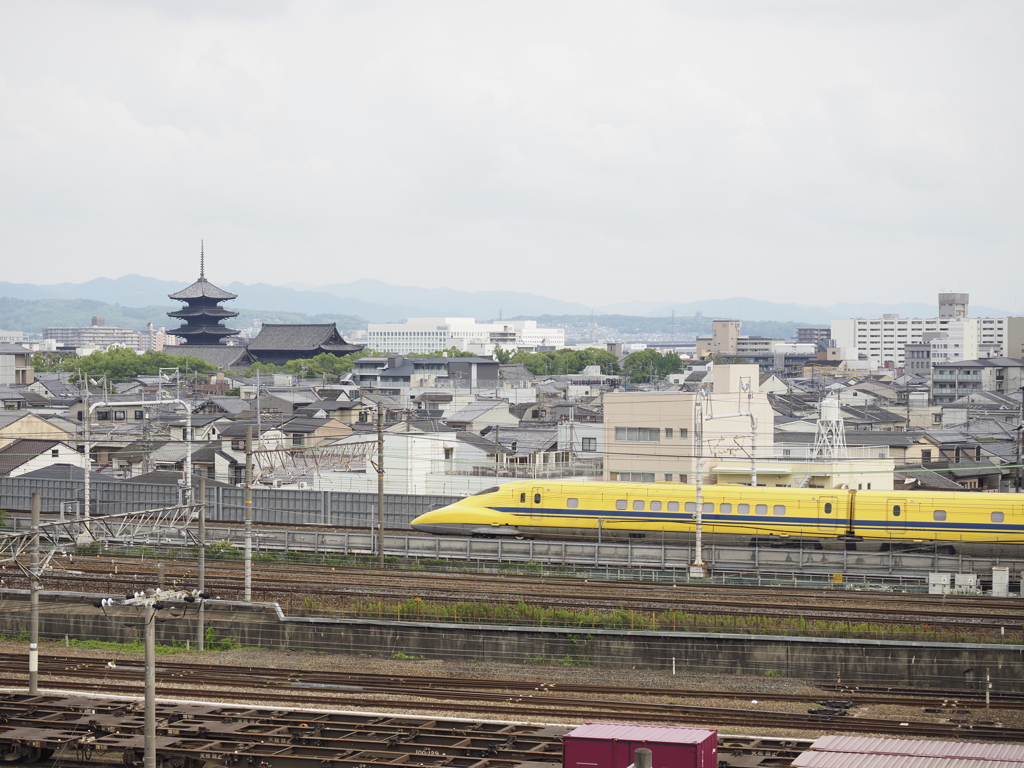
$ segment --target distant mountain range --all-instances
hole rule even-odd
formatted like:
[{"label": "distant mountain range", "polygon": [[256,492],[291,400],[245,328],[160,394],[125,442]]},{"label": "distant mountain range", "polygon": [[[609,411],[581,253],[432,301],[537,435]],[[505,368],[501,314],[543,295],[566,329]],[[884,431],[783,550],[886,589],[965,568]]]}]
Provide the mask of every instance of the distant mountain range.
[{"label": "distant mountain range", "polygon": [[[253,307],[252,313],[299,313],[303,315],[358,316],[371,322],[401,321],[409,317],[455,316],[489,320],[499,317],[525,317],[571,315],[627,315],[647,317],[692,317],[699,312],[707,319],[726,318],[750,321],[775,321],[826,326],[832,319],[847,317],[876,317],[885,313],[929,317],[937,315],[937,306],[923,303],[880,304],[876,303],[843,303],[825,307],[779,303],[745,298],[717,299],[683,303],[661,302],[633,302],[592,307],[524,292],[506,291],[468,292],[445,288],[432,289],[392,285],[378,280],[365,280],[317,286],[300,282],[276,287],[263,283],[248,285],[236,281],[219,286],[240,296],[235,303],[242,307]],[[99,278],[85,282],[44,285],[0,282],[0,297],[24,300],[86,300],[125,307],[165,307],[173,303],[166,296],[186,286],[185,282],[166,281],[137,275],[127,275],[116,279]],[[1007,311],[972,305],[971,316],[1008,316]]]}]

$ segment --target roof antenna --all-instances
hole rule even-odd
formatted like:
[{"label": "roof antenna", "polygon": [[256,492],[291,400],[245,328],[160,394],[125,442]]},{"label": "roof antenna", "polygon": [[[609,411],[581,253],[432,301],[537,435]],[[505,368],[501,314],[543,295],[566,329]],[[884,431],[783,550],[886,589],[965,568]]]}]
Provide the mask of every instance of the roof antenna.
[{"label": "roof antenna", "polygon": [[204,243],[201,239],[201,248],[200,271],[200,280],[205,280],[204,250]]}]

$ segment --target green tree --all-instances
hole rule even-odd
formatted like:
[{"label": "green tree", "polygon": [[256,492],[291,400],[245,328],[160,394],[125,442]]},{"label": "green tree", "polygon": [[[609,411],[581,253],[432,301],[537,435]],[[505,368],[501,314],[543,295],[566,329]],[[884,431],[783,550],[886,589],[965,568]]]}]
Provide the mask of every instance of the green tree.
[{"label": "green tree", "polygon": [[496,345],[493,352],[494,357],[500,364],[505,365],[510,363],[515,353],[501,348]]},{"label": "green tree", "polygon": [[412,355],[410,356],[421,357],[478,357],[475,354],[461,350],[454,346],[444,350],[427,353]]},{"label": "green tree", "polygon": [[322,353],[308,359],[296,359],[288,361],[282,365],[256,362],[245,371],[247,376],[254,376],[256,372],[265,373],[283,373],[298,374],[306,378],[319,378],[325,374],[332,377],[350,372],[354,367],[355,361],[364,357],[375,356],[380,354],[372,350],[365,349],[343,356],[339,356],[328,353]]},{"label": "green tree", "polygon": [[579,373],[585,368],[592,365],[598,365],[604,375],[614,375],[619,373],[619,366],[616,357],[608,351],[594,348],[589,348],[582,350],[565,349],[533,353],[527,352],[517,352],[509,361],[514,364],[522,364],[534,375],[570,375]]},{"label": "green tree", "polygon": [[158,375],[160,368],[178,368],[184,375],[185,371],[202,373],[216,370],[215,366],[193,356],[172,355],[161,352],[149,351],[140,355],[133,350],[122,348],[114,348],[104,352],[94,352],[83,357],[61,356],[52,359],[48,366],[40,370],[46,370],[76,372],[80,370],[84,376],[91,377],[105,376],[110,383],[129,380],[140,375]]},{"label": "green tree", "polygon": [[681,359],[676,353],[670,352],[664,354],[653,349],[648,349],[630,354],[623,362],[623,367],[630,380],[635,383],[643,383],[656,381],[670,374],[682,371],[684,366]]}]

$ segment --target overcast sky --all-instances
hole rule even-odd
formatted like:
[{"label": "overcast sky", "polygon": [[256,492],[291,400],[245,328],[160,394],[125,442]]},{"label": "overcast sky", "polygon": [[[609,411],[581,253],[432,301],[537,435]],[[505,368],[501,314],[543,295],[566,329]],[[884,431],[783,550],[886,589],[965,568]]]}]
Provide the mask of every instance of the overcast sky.
[{"label": "overcast sky", "polygon": [[337,283],[368,277],[410,286],[524,290],[597,305],[616,301],[748,297],[826,305],[841,301],[927,301],[940,289],[970,291],[973,303],[1021,311],[1022,246],[1024,3],[932,0],[796,0],[424,2],[104,1],[73,2],[2,0],[0,22],[0,232],[4,280],[43,283],[136,273],[187,282],[196,276],[199,239],[206,239],[209,277],[216,281]]}]

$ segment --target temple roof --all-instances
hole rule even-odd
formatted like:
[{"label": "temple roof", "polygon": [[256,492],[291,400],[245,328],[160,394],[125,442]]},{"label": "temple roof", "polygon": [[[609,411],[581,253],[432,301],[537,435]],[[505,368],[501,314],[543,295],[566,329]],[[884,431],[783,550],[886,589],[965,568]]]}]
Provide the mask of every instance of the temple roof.
[{"label": "temple roof", "polygon": [[238,367],[251,365],[254,361],[244,346],[229,346],[221,344],[205,345],[187,345],[165,345],[164,352],[171,355],[186,355],[196,357],[222,370],[226,368]]},{"label": "temple roof", "polygon": [[239,313],[227,309],[219,306],[208,307],[200,306],[197,307],[187,306],[179,310],[167,313],[168,316],[182,319],[202,316],[214,318],[229,318],[236,317]]},{"label": "temple roof", "polygon": [[208,298],[218,300],[228,300],[237,298],[237,295],[230,293],[219,288],[211,283],[201,276],[196,282],[184,289],[175,293],[170,294],[168,298],[184,301],[201,298]]},{"label": "temple roof", "polygon": [[341,336],[333,322],[328,324],[264,324],[260,332],[248,345],[249,350],[255,353],[263,351],[298,351],[320,349],[328,352],[335,351],[342,355],[363,348],[359,345],[348,344]]}]

